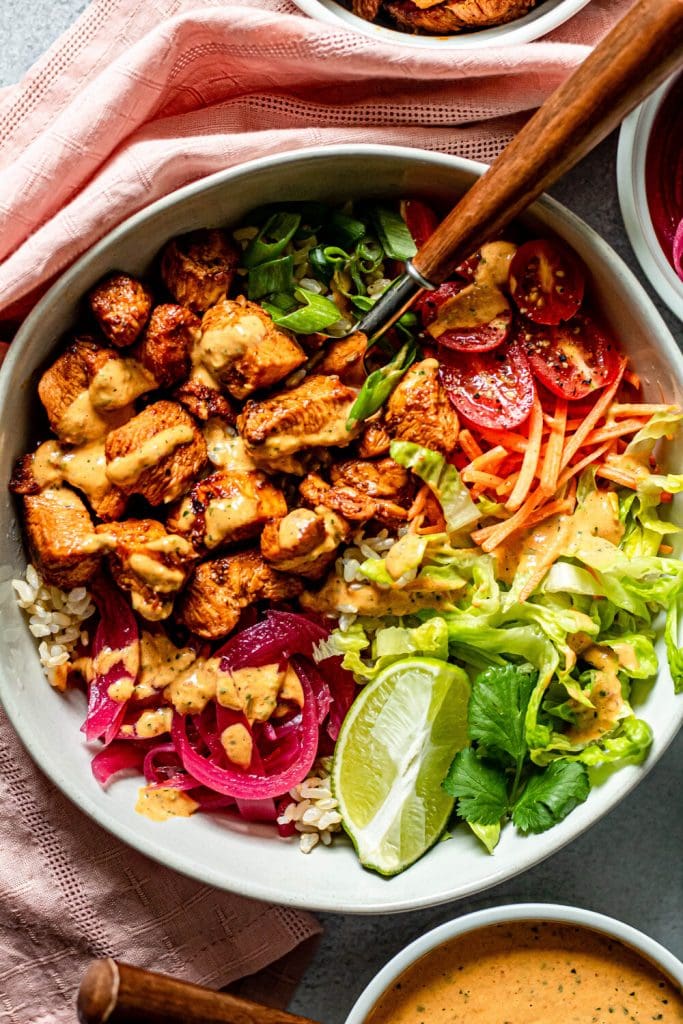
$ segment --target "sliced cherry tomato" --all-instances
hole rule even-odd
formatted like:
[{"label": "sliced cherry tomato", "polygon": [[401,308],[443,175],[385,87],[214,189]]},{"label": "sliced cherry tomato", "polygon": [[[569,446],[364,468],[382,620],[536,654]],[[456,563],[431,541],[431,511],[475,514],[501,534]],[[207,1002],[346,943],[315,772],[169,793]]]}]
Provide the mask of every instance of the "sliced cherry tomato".
[{"label": "sliced cherry tomato", "polygon": [[535,385],[528,361],[518,342],[509,342],[494,351],[467,355],[442,348],[439,353],[441,381],[457,411],[475,425],[486,428],[513,428],[525,421],[530,414],[535,394]]},{"label": "sliced cherry tomato", "polygon": [[436,317],[427,328],[427,333],[437,340],[440,345],[462,352],[480,352],[492,350],[502,344],[509,335],[513,320],[512,310],[506,296],[491,282],[475,282],[466,286],[441,306]]},{"label": "sliced cherry tomato", "polygon": [[618,347],[605,331],[586,314],[580,314],[564,324],[544,327],[527,323],[519,327],[517,337],[528,359],[534,374],[542,384],[555,395],[574,401],[582,399],[594,391],[612,383],[616,377],[620,366],[620,355]]},{"label": "sliced cherry tomato", "polygon": [[437,289],[431,291],[424,291],[414,303],[413,308],[421,317],[423,328],[429,326],[435,319],[441,306],[448,300],[456,295],[463,289],[464,285],[462,281],[450,281],[442,283]]},{"label": "sliced cherry tomato", "polygon": [[569,319],[577,313],[583,299],[585,284],[585,273],[577,257],[566,247],[555,241],[544,240],[526,242],[517,251],[510,265],[509,286],[512,297],[521,313],[533,322],[546,325],[556,325]]},{"label": "sliced cherry tomato", "polygon": [[436,214],[431,208],[421,201],[412,199],[400,201],[400,212],[418,248],[422,247],[438,226],[439,220]]}]

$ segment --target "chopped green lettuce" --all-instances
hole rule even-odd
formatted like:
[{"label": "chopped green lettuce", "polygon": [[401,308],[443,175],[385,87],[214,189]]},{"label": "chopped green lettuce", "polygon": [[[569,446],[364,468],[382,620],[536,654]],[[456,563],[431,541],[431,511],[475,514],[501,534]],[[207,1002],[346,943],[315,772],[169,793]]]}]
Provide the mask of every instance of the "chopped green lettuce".
[{"label": "chopped green lettuce", "polygon": [[481,513],[473,501],[456,468],[448,463],[444,457],[439,453],[407,441],[392,441],[389,454],[399,465],[411,470],[428,485],[441,505],[449,533],[456,533],[474,525],[481,517]]}]

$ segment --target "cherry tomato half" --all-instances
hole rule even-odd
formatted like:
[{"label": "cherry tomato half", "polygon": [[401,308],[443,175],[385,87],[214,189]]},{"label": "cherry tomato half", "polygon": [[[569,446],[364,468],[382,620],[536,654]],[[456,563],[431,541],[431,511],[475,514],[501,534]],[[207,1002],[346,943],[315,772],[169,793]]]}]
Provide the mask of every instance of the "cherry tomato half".
[{"label": "cherry tomato half", "polygon": [[436,317],[427,328],[427,333],[437,340],[440,345],[462,352],[480,352],[492,350],[502,344],[509,335],[513,319],[511,307],[506,297],[493,283],[486,281],[476,281],[464,287],[440,308]]},{"label": "cherry tomato half", "polygon": [[567,248],[556,241],[537,240],[525,243],[517,251],[510,264],[509,287],[513,299],[522,314],[533,322],[546,325],[556,325],[569,319],[577,313],[583,299],[585,284],[585,274],[577,257]]},{"label": "cherry tomato half", "polygon": [[525,421],[530,414],[535,394],[535,386],[528,360],[517,342],[509,342],[491,352],[468,354],[457,353],[443,348],[439,351],[441,381],[452,403],[460,414],[476,425],[485,428],[513,428]]},{"label": "cherry tomato half", "polygon": [[401,215],[407,226],[417,247],[421,248],[438,226],[439,220],[436,213],[422,201],[411,199],[401,201],[400,206]]},{"label": "cherry tomato half", "polygon": [[426,327],[435,320],[441,306],[449,299],[455,296],[463,289],[464,285],[462,281],[450,281],[442,283],[437,289],[431,291],[424,291],[414,303],[413,308],[421,317],[423,327]]},{"label": "cherry tomato half", "polygon": [[620,353],[616,344],[587,314],[580,314],[564,324],[544,327],[533,324],[523,324],[518,328],[517,339],[529,361],[532,370],[537,379],[555,395],[571,400],[582,399],[594,391],[612,383],[616,377],[620,366]]}]

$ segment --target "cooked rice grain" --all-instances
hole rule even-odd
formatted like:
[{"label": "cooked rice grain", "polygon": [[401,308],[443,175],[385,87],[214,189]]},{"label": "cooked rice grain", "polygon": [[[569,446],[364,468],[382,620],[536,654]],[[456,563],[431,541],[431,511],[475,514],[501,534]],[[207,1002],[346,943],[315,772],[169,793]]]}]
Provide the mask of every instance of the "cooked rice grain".
[{"label": "cooked rice grain", "polygon": [[341,830],[341,816],[338,810],[338,802],[332,795],[330,781],[331,758],[322,758],[317,761],[308,777],[301,783],[293,788],[289,794],[292,800],[277,820],[280,825],[292,823],[300,834],[299,846],[302,852],[309,853],[320,842],[329,847],[333,834]]}]

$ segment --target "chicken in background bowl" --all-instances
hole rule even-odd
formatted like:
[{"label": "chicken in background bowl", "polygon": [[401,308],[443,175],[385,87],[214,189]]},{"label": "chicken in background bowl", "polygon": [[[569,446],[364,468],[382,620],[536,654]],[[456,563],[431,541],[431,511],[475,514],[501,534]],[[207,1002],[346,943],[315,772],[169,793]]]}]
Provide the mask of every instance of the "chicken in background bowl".
[{"label": "chicken in background bowl", "polygon": [[537,0],[451,0],[344,0],[354,14],[370,22],[378,20],[407,32],[418,32],[443,36],[455,33],[499,26],[519,18],[528,13],[537,4]]}]

